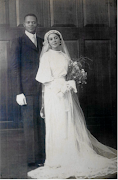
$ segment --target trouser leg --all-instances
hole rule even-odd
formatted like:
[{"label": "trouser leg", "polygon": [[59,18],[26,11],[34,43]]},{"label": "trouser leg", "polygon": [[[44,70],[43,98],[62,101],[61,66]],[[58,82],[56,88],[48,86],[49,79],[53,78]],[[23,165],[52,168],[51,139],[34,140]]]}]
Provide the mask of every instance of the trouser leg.
[{"label": "trouser leg", "polygon": [[41,102],[41,98],[43,97],[39,96],[37,97],[36,95],[34,98],[34,110],[35,108],[34,112],[35,122],[34,120],[35,134],[35,143],[36,141],[35,146],[35,159],[37,163],[44,163],[45,157],[45,129],[44,118],[43,120],[40,116]]},{"label": "trouser leg", "polygon": [[25,140],[27,156],[27,163],[34,163],[36,162],[43,163],[41,162],[45,155],[44,150],[44,136],[45,132],[44,122],[42,118],[41,120],[40,113],[40,104],[41,104],[39,100],[40,98],[37,96],[26,96],[27,104],[26,106],[22,106],[21,111],[21,113],[24,125],[24,130]]}]

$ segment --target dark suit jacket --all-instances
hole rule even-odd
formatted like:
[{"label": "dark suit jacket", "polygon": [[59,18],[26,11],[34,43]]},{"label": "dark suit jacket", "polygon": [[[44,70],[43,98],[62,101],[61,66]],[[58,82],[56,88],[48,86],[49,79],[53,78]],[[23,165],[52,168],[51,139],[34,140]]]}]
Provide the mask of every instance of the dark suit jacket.
[{"label": "dark suit jacket", "polygon": [[17,83],[15,82],[13,82],[17,84],[17,90],[16,94],[20,94],[23,93],[26,95],[36,95],[40,92],[41,86],[41,84],[35,80],[36,75],[38,70],[39,64],[39,57],[42,47],[43,41],[44,40],[38,37],[37,38],[37,47],[33,44],[31,40],[24,34],[23,36],[18,38],[18,39],[13,40],[11,51],[12,56],[11,57],[11,67],[13,71],[14,77],[15,75],[17,79]]}]

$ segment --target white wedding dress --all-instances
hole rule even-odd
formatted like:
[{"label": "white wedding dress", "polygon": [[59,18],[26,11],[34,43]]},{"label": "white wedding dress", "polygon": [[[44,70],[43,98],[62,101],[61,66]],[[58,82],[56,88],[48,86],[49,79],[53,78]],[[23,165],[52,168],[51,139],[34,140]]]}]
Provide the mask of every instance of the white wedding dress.
[{"label": "white wedding dress", "polygon": [[83,113],[78,100],[76,93],[76,88],[72,84],[73,90],[65,91],[67,82],[65,78],[68,68],[68,60],[66,56],[63,52],[59,51],[50,50],[44,54],[41,59],[40,67],[37,74],[36,80],[44,84],[44,100],[45,114],[46,136],[46,158],[44,166],[28,172],[28,177],[38,179],[59,179],[73,177],[78,178],[93,178],[103,176],[110,174],[116,173],[117,169],[116,162],[116,150],[106,146],[97,141],[91,134],[87,129]]}]

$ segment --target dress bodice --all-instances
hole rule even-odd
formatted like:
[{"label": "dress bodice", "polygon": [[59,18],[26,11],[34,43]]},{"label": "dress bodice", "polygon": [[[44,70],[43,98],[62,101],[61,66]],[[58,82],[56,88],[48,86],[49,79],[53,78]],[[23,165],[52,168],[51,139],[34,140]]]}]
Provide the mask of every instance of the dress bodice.
[{"label": "dress bodice", "polygon": [[67,56],[61,51],[55,51],[50,49],[48,52],[47,52],[42,56],[38,72],[36,78],[36,80],[42,83],[49,82],[56,78],[58,78],[66,76],[68,68],[69,61]]},{"label": "dress bodice", "polygon": [[51,50],[49,52],[49,59],[50,67],[52,74],[52,75],[54,78],[58,78],[66,75],[67,74],[68,66],[68,61],[65,54],[61,51],[57,51]]}]

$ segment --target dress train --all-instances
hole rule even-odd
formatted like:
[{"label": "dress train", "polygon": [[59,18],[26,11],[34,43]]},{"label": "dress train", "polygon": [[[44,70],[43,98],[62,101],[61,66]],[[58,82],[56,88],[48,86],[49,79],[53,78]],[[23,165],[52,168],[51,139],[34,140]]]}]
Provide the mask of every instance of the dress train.
[{"label": "dress train", "polygon": [[[46,159],[44,167],[41,167],[29,172],[28,173],[28,177],[32,178],[43,179],[56,179],[74,177],[78,179],[81,178],[89,178],[102,177],[107,175],[116,173],[117,169],[116,168],[116,161],[117,163],[116,152],[118,152],[114,149],[104,145],[97,140],[88,130],[86,126],[84,115],[80,106],[77,96],[74,92],[67,92],[65,99],[65,105],[61,104],[61,97],[57,103],[60,104],[63,109],[65,108],[66,113],[65,118],[63,113],[59,115],[60,108],[57,111],[55,101],[57,101],[57,99],[50,99],[52,105],[51,108],[47,114],[51,112],[56,111],[59,118],[63,118],[64,121],[59,123],[56,128],[56,122],[54,116],[50,117],[50,120],[52,117],[52,122],[46,122],[49,130],[49,126],[55,126],[55,131],[50,133],[47,129],[48,133],[46,139],[47,143],[46,144]],[[51,93],[49,97],[51,98]],[[57,133],[57,129],[58,131],[60,133]],[[54,98],[54,93],[53,96]],[[57,120],[57,115],[56,117]]]}]

